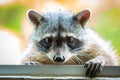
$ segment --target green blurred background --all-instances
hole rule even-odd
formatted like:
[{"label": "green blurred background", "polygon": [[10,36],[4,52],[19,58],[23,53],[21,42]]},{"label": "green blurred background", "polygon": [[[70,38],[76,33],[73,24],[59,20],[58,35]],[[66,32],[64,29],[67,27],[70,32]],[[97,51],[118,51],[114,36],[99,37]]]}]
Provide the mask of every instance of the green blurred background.
[{"label": "green blurred background", "polygon": [[95,26],[96,31],[98,31],[102,37],[103,36],[106,40],[110,40],[114,46],[118,51],[118,52],[120,56],[120,8],[116,7],[112,7],[114,8],[109,9],[104,12],[102,12],[104,13],[99,16],[99,19],[96,25]]},{"label": "green blurred background", "polygon": [[25,5],[17,4],[13,5],[7,6],[1,6],[0,9],[0,25],[3,25],[5,28],[10,29],[16,32],[21,34],[21,28],[22,24],[21,24],[23,17],[25,14],[25,12],[27,8]]},{"label": "green blurred background", "polygon": [[[93,13],[91,18],[88,24],[92,26],[100,35],[101,36],[107,40],[110,40],[112,43],[115,49],[117,49],[118,54],[120,55],[120,19],[120,0],[0,0],[0,31],[5,31],[9,32],[9,34],[13,35],[10,37],[16,36],[20,41],[19,49],[18,49],[20,53],[23,51],[25,46],[26,46],[27,42],[27,40],[31,32],[32,28],[32,26],[31,28],[28,21],[27,23],[26,15],[26,11],[29,9],[35,9],[41,12],[44,11],[45,8],[52,7],[54,10],[54,8],[59,6],[60,7],[65,7],[65,8],[74,12],[78,12],[83,9],[91,9],[92,13]],[[1,45],[0,47],[1,49],[3,45],[0,44]],[[1,50],[0,53],[3,53]],[[0,36],[4,36],[3,34]],[[6,55],[8,54],[6,51]],[[12,48],[12,45],[8,45],[11,46]],[[9,49],[4,49],[7,50]],[[14,55],[13,52],[12,54]],[[17,54],[16,52],[15,54]],[[4,62],[3,60],[2,62]],[[15,63],[14,61],[13,63]]]}]

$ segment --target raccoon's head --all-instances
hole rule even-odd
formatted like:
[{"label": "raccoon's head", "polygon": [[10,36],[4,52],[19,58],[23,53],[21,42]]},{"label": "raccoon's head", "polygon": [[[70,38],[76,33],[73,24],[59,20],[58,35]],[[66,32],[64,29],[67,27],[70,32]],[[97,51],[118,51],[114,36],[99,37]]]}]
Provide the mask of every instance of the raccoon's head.
[{"label": "raccoon's head", "polygon": [[32,35],[31,40],[36,46],[39,53],[39,50],[41,54],[41,52],[47,56],[54,62],[59,63],[63,63],[65,62],[73,56],[78,54],[78,51],[80,55],[80,52],[85,49],[84,48],[86,40],[87,40],[85,36],[86,35],[85,31],[85,27],[84,27],[86,22],[87,22],[90,17],[90,11],[88,10],[84,10],[75,15],[73,13],[66,11],[49,12],[44,14],[40,14],[37,12],[33,10],[29,10],[27,14],[30,21],[34,24],[35,28]]}]

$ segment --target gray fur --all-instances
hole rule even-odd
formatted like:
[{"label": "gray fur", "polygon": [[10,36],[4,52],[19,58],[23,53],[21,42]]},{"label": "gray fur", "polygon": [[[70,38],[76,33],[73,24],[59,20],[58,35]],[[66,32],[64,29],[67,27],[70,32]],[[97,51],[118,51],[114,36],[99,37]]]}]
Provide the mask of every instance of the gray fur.
[{"label": "gray fur", "polygon": [[70,12],[66,11],[66,13],[64,10],[64,12],[60,10],[61,11],[56,12],[58,13],[54,12],[48,12],[44,14],[42,14],[44,18],[44,21],[40,24],[38,25],[37,29],[35,29],[32,36],[32,40],[39,41],[43,38],[44,34],[49,33],[55,33],[53,32],[59,33],[57,32],[61,30],[61,32],[68,32],[73,33],[81,39],[84,39],[83,36],[85,34],[83,30],[84,30],[80,24],[76,24],[76,23],[73,19],[74,14]]}]

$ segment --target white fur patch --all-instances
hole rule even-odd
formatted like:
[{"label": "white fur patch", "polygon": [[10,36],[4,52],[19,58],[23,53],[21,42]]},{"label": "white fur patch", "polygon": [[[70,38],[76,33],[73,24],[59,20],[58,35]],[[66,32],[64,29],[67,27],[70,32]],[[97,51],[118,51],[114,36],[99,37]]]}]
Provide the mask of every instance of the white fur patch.
[{"label": "white fur patch", "polygon": [[[86,50],[89,49],[90,45],[94,43],[95,44],[97,44],[100,48],[101,50],[105,51],[106,55],[110,55],[108,56],[112,57],[114,64],[114,65],[118,65],[118,63],[116,55],[116,50],[113,50],[113,46],[112,48],[111,43],[110,41],[106,41],[103,39],[95,32],[91,29],[87,27],[86,26],[85,30],[87,34],[86,35],[86,36],[88,40],[86,46]],[[102,52],[100,55],[104,55]]]}]

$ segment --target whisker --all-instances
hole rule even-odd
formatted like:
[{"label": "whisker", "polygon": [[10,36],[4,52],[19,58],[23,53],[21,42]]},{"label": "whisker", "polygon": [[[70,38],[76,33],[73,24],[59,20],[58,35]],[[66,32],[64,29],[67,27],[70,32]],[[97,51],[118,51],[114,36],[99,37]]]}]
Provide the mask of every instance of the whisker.
[{"label": "whisker", "polygon": [[76,59],[79,64],[82,65],[83,65],[83,63],[81,59],[79,57],[75,56],[74,55],[74,59]]},{"label": "whisker", "polygon": [[88,54],[84,52],[83,52],[79,55],[86,57],[87,59],[91,59],[91,56]]},{"label": "whisker", "polygon": [[77,63],[72,59],[71,58],[72,64]]},{"label": "whisker", "polygon": [[[71,59],[66,62],[64,63],[66,64],[71,64],[71,65],[75,64],[75,61],[72,59]],[[69,63],[69,62],[70,62],[71,63]]]},{"label": "whisker", "polygon": [[91,58],[91,56],[89,54],[85,53],[78,53],[78,55],[77,55],[79,59],[81,58],[83,64],[87,62],[86,61],[90,60]]}]

